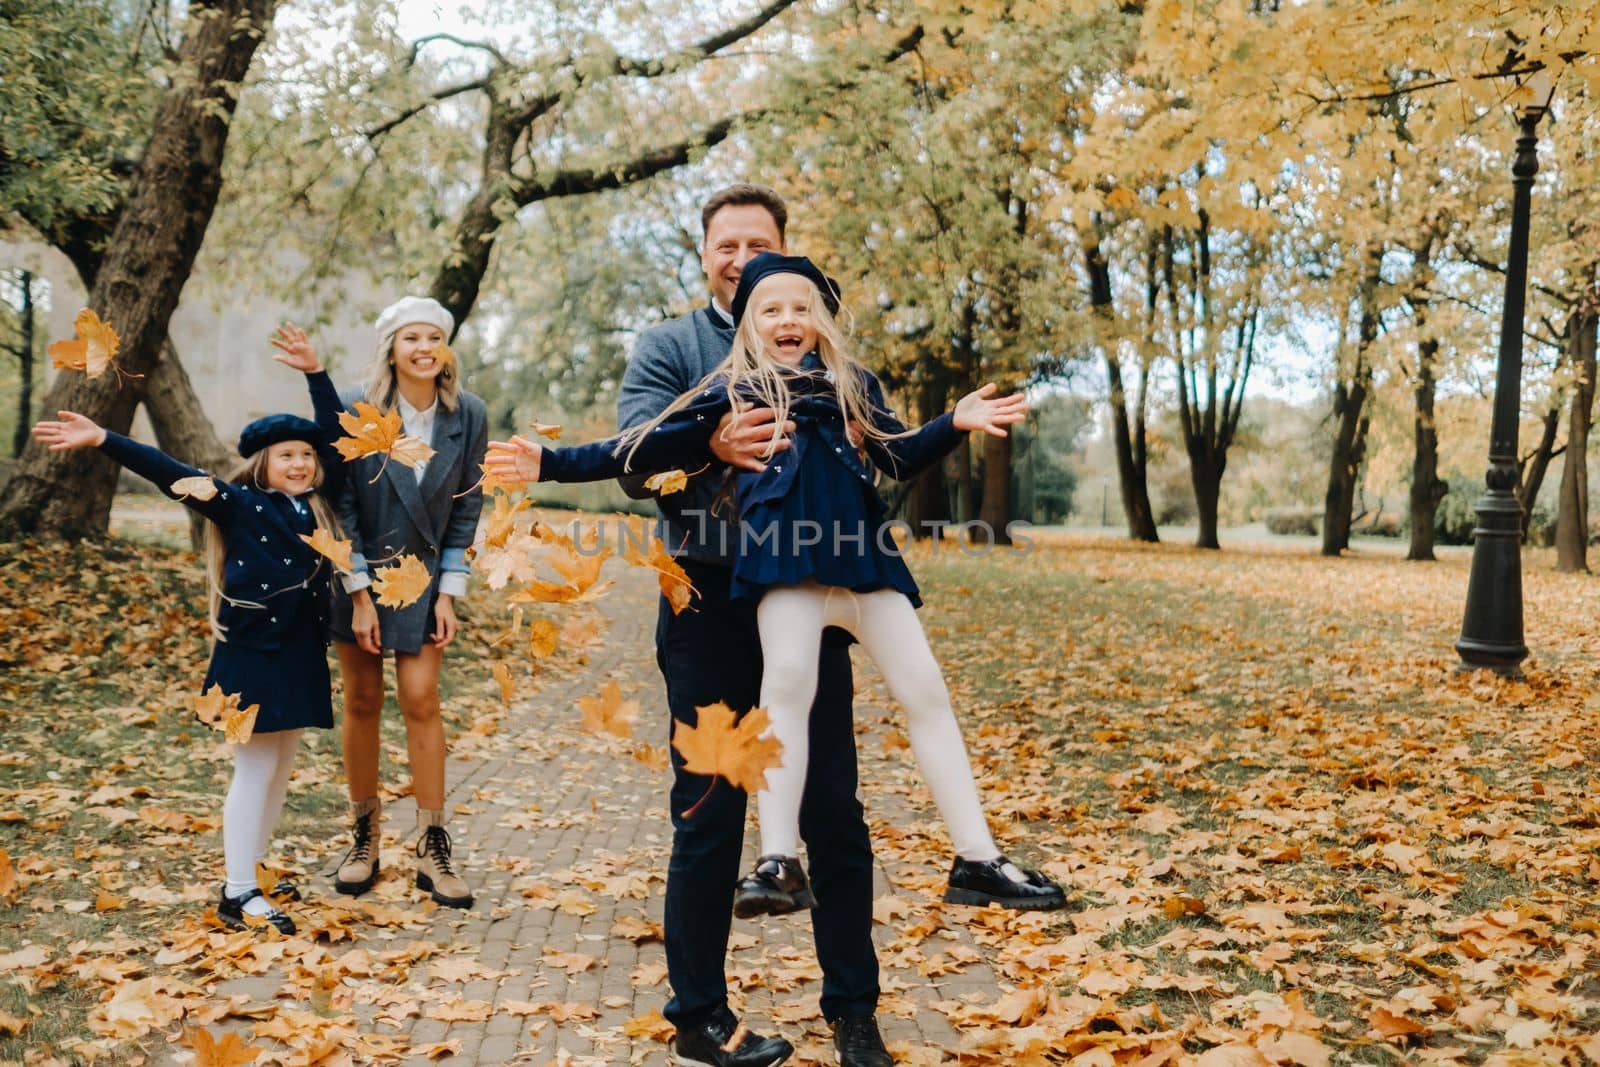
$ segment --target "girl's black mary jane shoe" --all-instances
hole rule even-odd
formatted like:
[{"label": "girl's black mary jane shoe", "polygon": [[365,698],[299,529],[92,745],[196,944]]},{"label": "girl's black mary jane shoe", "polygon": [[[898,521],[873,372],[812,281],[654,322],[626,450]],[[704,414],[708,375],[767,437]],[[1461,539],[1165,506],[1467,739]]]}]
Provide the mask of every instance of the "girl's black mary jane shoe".
[{"label": "girl's black mary jane shoe", "polygon": [[[224,888],[221,893],[217,909],[218,919],[230,929],[239,930],[251,928],[250,917],[243,910],[245,904],[263,895],[259,889],[253,888],[238,897],[230,897]],[[285,935],[296,934],[296,925],[290,916],[275,907],[258,917]]]}]

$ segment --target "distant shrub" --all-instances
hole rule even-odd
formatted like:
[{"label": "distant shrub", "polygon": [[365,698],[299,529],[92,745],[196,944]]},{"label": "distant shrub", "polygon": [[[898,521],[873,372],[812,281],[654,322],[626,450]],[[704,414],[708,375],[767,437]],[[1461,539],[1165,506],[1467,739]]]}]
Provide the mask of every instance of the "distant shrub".
[{"label": "distant shrub", "polygon": [[1356,527],[1354,532],[1366,536],[1390,538],[1399,538],[1404,528],[1404,520],[1400,514],[1392,512],[1380,512],[1362,520]]},{"label": "distant shrub", "polygon": [[1480,484],[1454,479],[1449,482],[1448,492],[1441,500],[1435,512],[1435,541],[1441,544],[1454,545],[1472,544],[1477,520],[1475,505],[1484,490]]},{"label": "distant shrub", "polygon": [[1298,507],[1283,507],[1267,509],[1263,516],[1265,525],[1270,533],[1281,535],[1295,535],[1318,536],[1322,512],[1315,508],[1300,506]]}]

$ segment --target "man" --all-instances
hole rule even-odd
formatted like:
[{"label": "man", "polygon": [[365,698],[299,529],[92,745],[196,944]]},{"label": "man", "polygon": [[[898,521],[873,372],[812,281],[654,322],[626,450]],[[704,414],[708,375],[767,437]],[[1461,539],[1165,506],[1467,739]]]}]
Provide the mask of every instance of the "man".
[{"label": "man", "polygon": [[[891,1067],[877,1026],[878,966],[871,940],[872,849],[858,793],[848,640],[833,630],[821,651],[818,692],[810,720],[810,759],[800,821],[817,903],[811,914],[823,978],[821,1009],[832,1026],[841,1067]],[[676,1027],[672,1054],[678,1063],[711,1067],[776,1067],[794,1052],[789,1041],[745,1031],[728,1007],[725,968],[733,889],[739,876],[747,796],[742,791],[685,770],[672,749],[674,779],[669,802],[675,830],[668,869],[664,921],[668,974],[673,993],[664,1014]],[[657,626],[657,657],[666,685],[673,728],[697,723],[697,708],[721,701],[740,712],[757,704],[762,660],[753,604],[727,597],[737,533],[715,504],[727,467],[759,470],[771,455],[772,411],[730,412],[711,437],[718,464],[690,479],[687,489],[658,499],[667,539],[699,593],[691,608],[676,616],[662,599]],[[762,252],[785,252],[786,205],[773,190],[741,183],[717,192],[704,204],[702,264],[713,297],[709,305],[642,334],[624,376],[617,408],[622,429],[645,422],[698,382],[727,356],[734,335],[730,308],[743,265]],[[650,496],[641,479],[625,479],[624,488],[637,498]]]}]

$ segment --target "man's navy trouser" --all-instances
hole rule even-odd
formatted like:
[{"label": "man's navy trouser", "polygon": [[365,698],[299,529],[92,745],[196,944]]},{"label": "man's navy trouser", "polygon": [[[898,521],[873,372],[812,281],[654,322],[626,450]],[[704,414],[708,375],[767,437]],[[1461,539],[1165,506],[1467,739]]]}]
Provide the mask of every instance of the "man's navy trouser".
[{"label": "man's navy trouser", "polygon": [[[818,960],[824,975],[820,1008],[827,1019],[875,1013],[879,990],[877,961],[872,943],[872,851],[859,797],[848,645],[825,636],[822,648],[818,690],[810,721],[810,758],[799,825],[818,906],[811,912]],[[740,875],[747,795],[722,781],[683,771],[681,757],[671,749],[674,777],[669,806],[675,829],[667,877],[664,916],[666,958],[673,995],[663,1013],[679,1029],[693,1028],[727,1007],[725,967],[734,886]],[[760,647],[753,602],[728,600],[729,567],[680,559],[699,594],[688,609],[674,616],[663,597],[657,628],[657,660],[666,683],[672,723],[696,724],[696,708],[723,701],[740,713],[758,703],[761,674]],[[706,795],[712,791],[690,818],[682,815]]]}]

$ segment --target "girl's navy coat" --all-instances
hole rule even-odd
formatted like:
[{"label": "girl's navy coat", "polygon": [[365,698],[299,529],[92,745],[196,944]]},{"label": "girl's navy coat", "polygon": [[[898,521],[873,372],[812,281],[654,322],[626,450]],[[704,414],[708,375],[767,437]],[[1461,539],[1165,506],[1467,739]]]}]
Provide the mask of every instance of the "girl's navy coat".
[{"label": "girl's navy coat", "polygon": [[[241,706],[260,705],[254,732],[263,733],[306,726],[331,727],[330,686],[325,654],[331,563],[299,539],[316,528],[309,504],[258,486],[226,482],[119,434],[108,432],[100,450],[115,461],[154,483],[163,493],[205,516],[222,530],[227,547],[218,620],[224,632],[215,645],[205,685],[220,684],[225,692],[241,694]],[[306,375],[322,442],[314,442],[324,474],[321,491],[328,500],[338,498],[345,464],[329,443],[342,433],[336,420],[342,406],[327,373]],[[177,494],[170,487],[181,478],[210,477],[218,492],[209,501]]]},{"label": "girl's navy coat", "polygon": [[[353,560],[358,571],[369,563],[383,563],[408,552],[422,560],[432,577],[430,589],[418,600],[402,610],[378,606],[380,640],[384,649],[416,654],[435,626],[433,610],[442,569],[466,569],[465,554],[474,541],[484,498],[478,484],[487,447],[487,410],[482,400],[463,390],[453,411],[438,403],[431,444],[435,451],[419,484],[413,469],[374,454],[351,462],[337,512],[346,535],[354,542]],[[351,600],[340,585],[334,595],[333,637],[341,641],[353,641]],[[352,405],[365,397],[352,394],[348,399]]]},{"label": "girl's navy coat", "polygon": [[[734,488],[738,511],[732,595],[754,597],[768,586],[812,580],[861,592],[895,587],[920,606],[918,589],[887,530],[885,505],[873,486],[873,473],[850,442],[831,378],[813,353],[790,378],[791,416],[796,425],[789,450],[777,453],[761,472],[737,471]],[[627,449],[616,455],[616,439],[571,448],[546,450],[541,461],[541,481],[594,481],[629,473],[703,466],[709,459],[708,437],[730,405],[726,387],[711,386],[649,433],[629,460]],[[873,466],[896,478],[907,480],[947,455],[962,438],[948,413],[905,436],[868,440],[866,450]],[[906,433],[906,428],[888,408],[877,378],[862,371],[875,425],[888,434]]]}]

